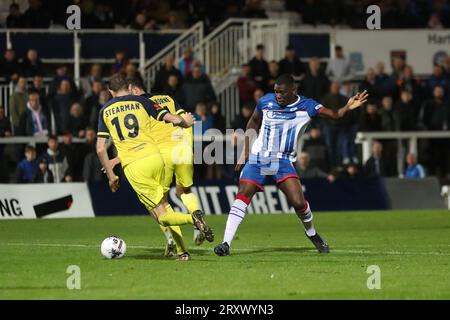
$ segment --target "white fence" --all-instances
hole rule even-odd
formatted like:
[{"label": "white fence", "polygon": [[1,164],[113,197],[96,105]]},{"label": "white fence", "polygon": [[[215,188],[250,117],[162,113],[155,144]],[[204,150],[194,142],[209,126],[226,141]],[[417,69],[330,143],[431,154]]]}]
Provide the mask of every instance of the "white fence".
[{"label": "white fence", "polygon": [[371,156],[371,146],[375,140],[389,140],[396,139],[398,144],[397,162],[397,166],[399,173],[404,173],[404,167],[406,152],[403,147],[403,141],[408,141],[408,152],[418,155],[418,139],[450,139],[450,131],[415,131],[401,132],[391,131],[389,132],[358,132],[355,142],[362,145],[362,160],[364,164]]}]

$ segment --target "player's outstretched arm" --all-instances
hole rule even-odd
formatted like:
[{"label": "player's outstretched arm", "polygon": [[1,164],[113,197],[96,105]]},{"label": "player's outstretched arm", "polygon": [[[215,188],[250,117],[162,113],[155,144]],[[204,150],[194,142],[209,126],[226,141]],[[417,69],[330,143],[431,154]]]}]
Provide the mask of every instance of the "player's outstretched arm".
[{"label": "player's outstretched arm", "polygon": [[109,181],[109,185],[112,191],[112,192],[116,192],[118,190],[119,186],[119,179],[114,173],[108,157],[106,146],[106,138],[98,137],[97,138],[96,150],[100,161],[104,169]]},{"label": "player's outstretched arm", "polygon": [[354,96],[350,98],[345,106],[336,111],[336,110],[329,109],[325,107],[321,108],[319,115],[320,117],[334,120],[338,120],[343,117],[344,117],[346,113],[350,111],[360,107],[362,105],[367,101],[368,95],[367,91],[365,91],[361,93],[358,93]]},{"label": "player's outstretched arm", "polygon": [[[249,135],[246,134],[244,140],[244,147],[241,155],[235,167],[235,171],[239,172],[245,164],[249,157],[250,147],[250,139]],[[247,124],[246,131],[247,133],[249,130],[253,130],[256,132],[258,131],[261,125],[262,117],[258,112],[258,111],[255,107],[255,109],[252,115]]]},{"label": "player's outstretched arm", "polygon": [[165,114],[163,118],[162,119],[167,122],[169,122],[176,126],[179,126],[184,128],[188,128],[192,126],[195,122],[195,119],[192,114],[188,112],[189,113],[185,113],[184,118],[179,115],[169,113]]}]

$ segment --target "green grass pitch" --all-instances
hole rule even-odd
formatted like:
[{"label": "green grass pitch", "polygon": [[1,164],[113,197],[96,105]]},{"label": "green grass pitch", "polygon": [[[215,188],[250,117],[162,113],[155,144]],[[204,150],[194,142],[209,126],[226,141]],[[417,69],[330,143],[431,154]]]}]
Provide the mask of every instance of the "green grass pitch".
[{"label": "green grass pitch", "polygon": [[[216,242],[194,247],[191,227],[184,227],[183,231],[192,250],[193,261],[181,262],[162,257],[165,240],[157,225],[150,217],[136,216],[87,219],[55,219],[0,222],[0,299],[450,299],[450,212],[441,210],[410,211],[315,213],[316,228],[330,244],[332,252],[326,256],[318,254],[304,234],[295,215],[248,215],[240,228],[233,244],[231,257],[216,257],[212,251],[213,245],[221,241],[226,220],[226,215],[207,217],[216,234]],[[126,256],[120,260],[106,260],[100,254],[99,244],[106,237],[113,234],[124,238],[128,246]],[[81,290],[68,290],[65,283],[70,275],[66,273],[68,265],[79,265],[81,272]],[[375,264],[381,269],[381,290],[368,290],[367,285],[367,267]]]}]

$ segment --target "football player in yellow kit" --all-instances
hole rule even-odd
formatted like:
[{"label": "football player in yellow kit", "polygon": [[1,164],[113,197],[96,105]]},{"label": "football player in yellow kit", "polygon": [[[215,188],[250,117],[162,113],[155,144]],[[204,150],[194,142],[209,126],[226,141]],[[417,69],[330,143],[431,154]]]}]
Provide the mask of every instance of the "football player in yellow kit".
[{"label": "football player in yellow kit", "polygon": [[[213,233],[204,220],[201,211],[196,211],[191,214],[175,213],[165,198],[165,188],[162,184],[164,177],[164,162],[154,139],[153,128],[157,122],[166,121],[175,126],[187,128],[193,125],[194,119],[192,115],[188,113],[183,117],[172,113],[147,98],[129,94],[127,81],[121,74],[112,75],[109,89],[113,98],[103,106],[99,113],[99,120],[97,146],[97,153],[108,177],[110,188],[114,193],[119,187],[119,179],[114,173],[106,151],[106,139],[111,137],[118,151],[118,156],[122,164],[125,175],[140,200],[161,226],[177,226],[187,224],[194,224],[207,239],[213,239]],[[173,239],[182,246],[183,242],[180,234],[172,232]],[[189,260],[189,254],[184,247],[184,252],[179,255],[179,260]]]}]

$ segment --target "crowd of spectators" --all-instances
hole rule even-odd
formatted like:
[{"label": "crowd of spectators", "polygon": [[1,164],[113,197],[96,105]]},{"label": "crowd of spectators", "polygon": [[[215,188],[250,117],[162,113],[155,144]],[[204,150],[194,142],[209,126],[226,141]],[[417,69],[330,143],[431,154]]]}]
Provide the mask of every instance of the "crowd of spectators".
[{"label": "crowd of spectators", "polygon": [[209,30],[229,18],[279,18],[280,14],[287,13],[291,23],[316,25],[325,24],[333,26],[343,25],[353,28],[366,28],[366,8],[371,5],[378,5],[383,15],[382,24],[383,29],[390,28],[431,28],[435,29],[446,28],[450,27],[450,8],[448,0],[346,0],[342,1],[326,0],[230,0],[226,1],[218,0],[133,0],[129,1],[113,0],[63,0],[59,1],[47,0],[16,0],[10,2],[9,13],[3,23],[9,28],[47,28],[53,25],[65,25],[66,9],[71,4],[79,5],[82,13],[82,28],[102,28],[127,27],[138,30],[181,29],[188,27],[199,21],[203,21]]},{"label": "crowd of spectators", "polygon": [[[0,137],[11,136],[64,136],[64,143],[58,147],[50,144],[54,139],[49,140],[48,149],[37,147],[38,158],[42,159],[45,152],[49,155],[46,160],[54,182],[93,180],[101,179],[101,174],[91,168],[100,166],[94,152],[93,146],[100,108],[111,98],[105,82],[112,74],[119,72],[130,78],[138,78],[143,82],[142,77],[134,64],[128,60],[124,51],[118,50],[115,55],[115,61],[109,69],[100,64],[92,64],[87,74],[83,76],[77,86],[66,65],[57,66],[51,82],[45,86],[41,72],[42,64],[38,57],[38,52],[33,49],[28,50],[27,59],[19,61],[15,57],[14,49],[7,49],[0,63],[0,77],[5,77],[14,84],[14,91],[9,98],[7,118],[4,107],[0,107]],[[166,56],[153,84],[150,92],[170,95],[185,109],[195,115],[197,122],[201,122],[203,130],[194,134],[201,134],[208,129],[213,127],[225,132],[225,122],[211,82],[201,63],[193,54],[191,48],[186,48],[184,58],[175,67],[172,55]],[[220,170],[212,168],[199,168],[199,177],[220,177]],[[14,152],[14,160],[20,164],[23,157],[31,158],[29,150],[24,152],[24,146],[18,146]],[[0,176],[7,171],[3,157],[4,145],[0,144]],[[88,139],[86,144],[71,144],[72,137]],[[21,178],[19,173],[15,179],[21,182],[32,181],[29,174],[27,180]],[[0,180],[8,180],[8,177],[0,177]],[[53,166],[55,161],[62,165]]]}]

